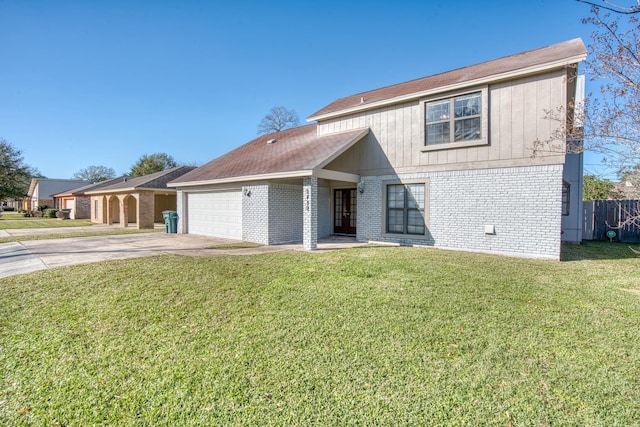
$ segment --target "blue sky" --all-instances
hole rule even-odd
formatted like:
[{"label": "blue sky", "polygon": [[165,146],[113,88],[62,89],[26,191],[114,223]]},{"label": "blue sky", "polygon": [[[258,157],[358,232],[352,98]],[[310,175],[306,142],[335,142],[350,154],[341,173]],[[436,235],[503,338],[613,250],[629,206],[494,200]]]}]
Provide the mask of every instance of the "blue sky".
[{"label": "blue sky", "polygon": [[[589,6],[574,0],[458,1],[270,1],[134,1],[0,0],[0,136],[22,151],[25,162],[50,178],[70,178],[74,173],[91,165],[107,166],[124,175],[142,155],[165,151],[179,162],[201,165],[256,137],[256,127],[272,106],[281,105],[298,112],[301,120],[337,98],[580,37],[588,44],[592,28],[580,22],[589,12]],[[586,172],[597,170],[597,158],[586,156]],[[598,88],[588,82],[587,92]]]}]

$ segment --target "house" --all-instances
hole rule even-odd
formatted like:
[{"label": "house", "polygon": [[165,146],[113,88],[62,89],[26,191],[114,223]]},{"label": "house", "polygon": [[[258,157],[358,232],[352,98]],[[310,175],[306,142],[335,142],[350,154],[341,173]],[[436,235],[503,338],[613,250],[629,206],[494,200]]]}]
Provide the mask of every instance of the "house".
[{"label": "house", "polygon": [[[636,199],[636,200],[640,198],[640,192],[637,187],[634,183],[635,180],[628,179],[623,181],[614,183],[614,186],[612,192],[616,197],[614,198],[621,199]],[[608,198],[612,198],[611,196]]]},{"label": "house", "polygon": [[[581,155],[566,155],[564,149],[533,152],[534,141],[552,140],[557,123],[545,117],[545,112],[559,108],[570,113],[576,97],[578,63],[586,58],[586,50],[580,38],[566,42],[338,99],[308,117],[309,125],[259,137],[168,183],[177,188],[178,232],[224,237],[272,245],[290,242],[302,242],[306,250],[316,249],[318,238],[331,234],[350,235],[363,242],[386,242],[403,245],[419,245],[529,257],[559,259],[562,238],[580,240],[579,189],[572,187],[581,182]],[[563,222],[572,229],[571,236],[563,232]],[[564,147],[565,141],[554,141]]]},{"label": "house", "polygon": [[121,182],[124,177],[120,177],[89,184],[68,190],[64,192],[53,195],[54,202],[55,206],[61,209],[66,209],[70,210],[69,219],[87,219],[91,218],[91,197],[85,194],[89,191],[93,191]]},{"label": "house", "polygon": [[132,225],[139,229],[154,228],[155,222],[163,222],[163,210],[176,210],[176,190],[167,186],[167,183],[194,169],[194,167],[186,166],[181,166],[139,177],[124,176],[109,181],[107,185],[97,186],[82,192],[83,196],[90,197],[91,223],[112,224],[117,223],[124,227]]},{"label": "house", "polygon": [[91,181],[83,180],[61,179],[32,178],[26,197],[23,204],[22,208],[29,211],[35,211],[44,207],[52,208],[57,207],[54,202],[54,195],[82,185],[89,184]]}]

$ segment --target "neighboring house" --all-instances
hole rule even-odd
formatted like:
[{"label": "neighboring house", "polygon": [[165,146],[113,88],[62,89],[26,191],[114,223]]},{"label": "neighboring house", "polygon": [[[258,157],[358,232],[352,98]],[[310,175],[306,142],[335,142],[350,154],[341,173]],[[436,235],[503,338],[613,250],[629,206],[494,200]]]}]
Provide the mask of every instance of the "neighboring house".
[{"label": "neighboring house", "polygon": [[635,186],[633,181],[629,180],[620,182],[614,183],[614,187],[612,193],[614,193],[617,199],[640,199],[640,190]]},{"label": "neighboring house", "polygon": [[358,241],[419,245],[559,260],[563,219],[572,229],[570,240],[580,240],[580,212],[570,202],[579,199],[581,192],[571,186],[581,182],[581,156],[566,156],[563,149],[532,153],[534,142],[552,139],[556,122],[545,118],[546,112],[561,108],[566,112],[576,99],[577,63],[586,58],[586,50],[580,38],[563,43],[339,99],[308,117],[317,123],[262,136],[168,183],[177,188],[178,232],[218,236],[266,244],[303,242],[305,249],[316,250],[318,238],[329,234],[354,235]]},{"label": "neighboring house", "polygon": [[70,209],[69,219],[87,219],[91,218],[91,197],[85,194],[86,192],[98,190],[113,184],[121,182],[124,177],[115,178],[90,184],[60,193],[53,196],[55,206],[61,209]]},{"label": "neighboring house", "polygon": [[155,222],[163,222],[163,210],[176,210],[176,189],[167,187],[167,183],[194,169],[194,167],[182,166],[139,177],[130,177],[126,176],[110,180],[109,185],[102,186],[84,191],[83,194],[90,197],[91,222],[95,223],[112,224],[117,223],[124,227],[134,226],[139,229],[153,228]]},{"label": "neighboring house", "polygon": [[4,201],[4,206],[14,208],[12,209],[18,210],[22,210],[24,206],[26,206],[25,200],[23,199],[17,199],[11,198],[13,199],[8,199]]},{"label": "neighboring house", "polygon": [[57,208],[54,202],[54,195],[83,185],[89,184],[91,181],[83,180],[60,179],[32,178],[25,202],[22,209],[34,211],[45,206],[51,208]]}]

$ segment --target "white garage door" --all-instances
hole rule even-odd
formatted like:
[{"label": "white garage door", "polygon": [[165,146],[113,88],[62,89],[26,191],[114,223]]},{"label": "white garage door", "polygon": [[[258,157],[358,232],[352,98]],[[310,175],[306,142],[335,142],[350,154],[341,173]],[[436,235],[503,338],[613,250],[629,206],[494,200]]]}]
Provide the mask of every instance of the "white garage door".
[{"label": "white garage door", "polygon": [[205,193],[189,193],[187,198],[188,202],[187,210],[188,214],[188,221],[187,223],[188,233],[242,240],[242,193],[238,190],[233,191],[225,191]]}]

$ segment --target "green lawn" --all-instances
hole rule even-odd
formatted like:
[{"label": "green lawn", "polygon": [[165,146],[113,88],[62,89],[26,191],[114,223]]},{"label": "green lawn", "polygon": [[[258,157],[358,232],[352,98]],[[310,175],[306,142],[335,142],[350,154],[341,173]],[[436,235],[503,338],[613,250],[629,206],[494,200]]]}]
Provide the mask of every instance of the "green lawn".
[{"label": "green lawn", "polygon": [[25,217],[20,214],[3,212],[0,218],[0,230],[13,229],[49,228],[58,227],[92,226],[90,219],[68,220],[62,220],[57,218]]},{"label": "green lawn", "polygon": [[420,248],[367,247],[322,253],[282,252],[262,255],[194,258],[170,256],[110,262],[45,271],[2,279],[0,293],[0,425],[232,425],[497,425],[501,426],[562,425],[638,425],[640,418],[640,259],[623,244],[594,243],[566,248],[563,262],[538,261]]}]

